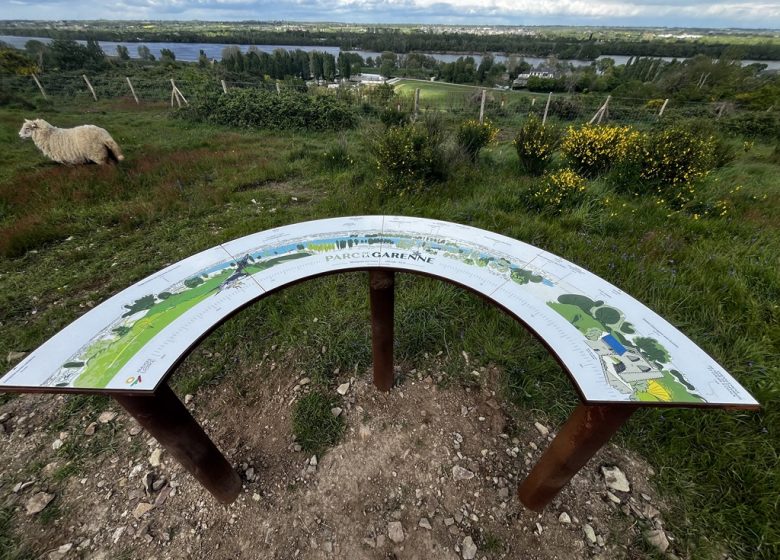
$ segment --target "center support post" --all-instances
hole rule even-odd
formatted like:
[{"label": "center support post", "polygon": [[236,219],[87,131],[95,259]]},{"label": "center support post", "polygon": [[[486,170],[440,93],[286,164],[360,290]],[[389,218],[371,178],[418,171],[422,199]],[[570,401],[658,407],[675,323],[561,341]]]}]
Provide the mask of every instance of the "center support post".
[{"label": "center support post", "polygon": [[541,512],[570,480],[618,430],[639,407],[635,405],[593,405],[579,404],[526,478],[518,487],[518,497],[525,506],[534,511]]},{"label": "center support post", "polygon": [[163,382],[153,395],[114,395],[114,399],[148,432],[191,474],[219,501],[224,504],[230,504],[237,498],[241,490],[242,484],[239,476],[167,384]]},{"label": "center support post", "polygon": [[388,391],[392,389],[394,382],[393,351],[394,321],[394,271],[383,269],[371,269],[369,273],[370,300],[372,332],[373,378],[375,387],[381,391]]}]

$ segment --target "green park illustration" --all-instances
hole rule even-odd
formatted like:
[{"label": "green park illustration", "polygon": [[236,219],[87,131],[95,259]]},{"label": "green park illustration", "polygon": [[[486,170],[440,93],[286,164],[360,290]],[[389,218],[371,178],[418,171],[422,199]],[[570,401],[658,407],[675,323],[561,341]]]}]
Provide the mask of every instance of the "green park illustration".
[{"label": "green park illustration", "polygon": [[[71,358],[46,383],[50,385],[84,387],[105,387],[146,345],[188,311],[204,303],[217,294],[235,288],[255,274],[293,260],[322,255],[329,259],[381,258],[417,261],[422,266],[436,258],[452,259],[471,267],[479,268],[521,286],[532,285],[543,293],[547,305],[576,328],[599,359],[606,383],[629,399],[641,401],[704,402],[678,371],[665,366],[671,361],[668,351],[655,339],[636,335],[634,328],[621,311],[600,301],[595,301],[581,295],[566,293],[543,273],[522,267],[503,256],[493,256],[487,249],[414,233],[394,232],[390,234],[342,234],[292,242],[277,246],[251,249],[238,258],[212,265],[158,293],[151,293],[125,304],[123,315]],[[125,384],[132,387],[140,374],[129,372]],[[160,372],[150,372],[151,377],[159,377]]]}]

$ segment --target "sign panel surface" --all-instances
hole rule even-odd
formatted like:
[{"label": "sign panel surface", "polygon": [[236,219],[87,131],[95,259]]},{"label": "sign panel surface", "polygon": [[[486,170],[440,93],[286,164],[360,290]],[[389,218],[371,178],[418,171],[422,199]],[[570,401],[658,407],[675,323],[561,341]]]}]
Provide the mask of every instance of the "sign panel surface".
[{"label": "sign panel surface", "polygon": [[496,302],[527,325],[550,349],[567,370],[586,402],[632,402],[649,405],[722,405],[755,407],[758,403],[715,361],[664,319],[616,287],[576,265],[550,253],[508,237],[475,228],[436,220],[391,216],[361,216],[313,221],[276,228],[225,243],[175,264],[130,287],[88,312],[36,350],[0,379],[0,388],[94,389],[151,391],[195,342],[226,317],[267,292],[320,274],[379,267],[431,275],[462,285]]}]

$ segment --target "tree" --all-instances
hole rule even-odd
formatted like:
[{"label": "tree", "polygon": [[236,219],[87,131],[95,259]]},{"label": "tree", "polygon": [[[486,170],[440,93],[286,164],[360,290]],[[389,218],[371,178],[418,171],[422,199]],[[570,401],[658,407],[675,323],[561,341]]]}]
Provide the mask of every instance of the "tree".
[{"label": "tree", "polygon": [[667,350],[655,339],[644,337],[638,337],[633,340],[634,345],[649,359],[660,364],[663,364],[671,360]]},{"label": "tree", "polygon": [[331,81],[335,79],[336,67],[336,63],[335,58],[332,54],[324,53],[323,71],[325,80]]},{"label": "tree", "polygon": [[36,65],[32,58],[27,55],[22,51],[10,47],[8,48],[0,48],[0,74],[29,75],[36,72]]},{"label": "tree", "polygon": [[117,45],[116,48],[117,54],[119,59],[125,61],[130,60],[130,57],[129,52],[127,47],[123,45]]},{"label": "tree", "polygon": [[140,60],[145,61],[154,61],[155,59],[154,55],[151,52],[149,48],[145,45],[138,45],[137,50]]},{"label": "tree", "polygon": [[200,49],[199,52],[198,63],[199,67],[204,68],[208,66],[210,61],[208,57],[203,49]]},{"label": "tree", "polygon": [[160,52],[160,62],[167,64],[171,64],[175,62],[176,58],[175,53],[170,49],[166,48],[162,48]]}]

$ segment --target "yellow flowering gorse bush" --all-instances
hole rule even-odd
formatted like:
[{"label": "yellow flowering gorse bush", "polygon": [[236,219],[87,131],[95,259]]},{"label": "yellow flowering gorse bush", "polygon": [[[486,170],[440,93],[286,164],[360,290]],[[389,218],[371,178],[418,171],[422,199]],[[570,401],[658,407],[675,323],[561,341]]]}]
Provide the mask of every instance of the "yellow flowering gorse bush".
[{"label": "yellow flowering gorse bush", "polygon": [[374,150],[379,178],[377,185],[378,191],[401,196],[420,193],[443,176],[443,158],[440,147],[423,126],[412,124],[388,128],[374,145]]},{"label": "yellow flowering gorse bush", "polygon": [[593,177],[602,173],[623,160],[637,145],[640,139],[640,133],[629,126],[597,125],[585,125],[578,128],[569,127],[561,145],[561,149],[564,156],[578,172],[589,177]]},{"label": "yellow flowering gorse bush", "polygon": [[490,120],[486,119],[481,123],[475,119],[470,119],[460,124],[458,129],[456,138],[458,144],[464,151],[472,161],[476,161],[478,155],[482,148],[494,142],[500,130],[492,124]]},{"label": "yellow flowering gorse bush", "polygon": [[545,175],[536,187],[529,191],[528,202],[530,206],[553,213],[560,213],[564,208],[573,206],[584,198],[587,188],[587,180],[571,169],[563,169],[556,172]]},{"label": "yellow flowering gorse bush", "polygon": [[560,144],[560,132],[557,128],[550,125],[542,124],[541,120],[535,115],[531,115],[523,124],[513,142],[514,146],[519,158],[521,167],[527,174],[540,175],[547,167],[551,161],[557,148]]}]

